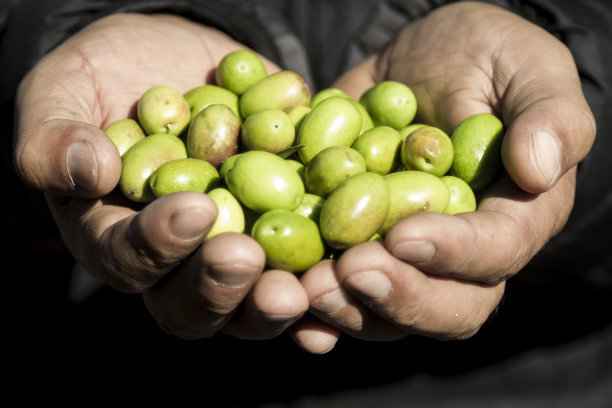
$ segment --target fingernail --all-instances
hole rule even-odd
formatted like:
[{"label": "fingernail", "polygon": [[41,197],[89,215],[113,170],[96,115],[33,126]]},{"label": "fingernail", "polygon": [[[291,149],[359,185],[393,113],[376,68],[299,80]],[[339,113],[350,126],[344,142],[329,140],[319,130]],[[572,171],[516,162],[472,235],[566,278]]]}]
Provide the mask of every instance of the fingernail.
[{"label": "fingernail", "polygon": [[383,273],[379,271],[364,271],[351,276],[344,281],[345,284],[352,289],[359,292],[372,300],[382,300],[386,298],[391,291],[392,286],[387,276]]},{"label": "fingernail", "polygon": [[73,185],[78,189],[89,192],[93,191],[97,184],[98,180],[98,166],[96,157],[92,147],[88,142],[84,141],[72,143],[68,148],[66,158],[66,164],[68,175]]},{"label": "fingernail", "polygon": [[210,265],[208,269],[208,275],[213,282],[218,286],[229,288],[239,288],[250,282],[257,274],[258,271],[253,267],[245,265]]},{"label": "fingernail", "polygon": [[187,241],[193,240],[197,238],[203,237],[205,233],[211,225],[212,220],[210,214],[202,208],[196,207],[177,210],[171,217],[169,223],[170,232],[179,239]]},{"label": "fingernail", "polygon": [[533,134],[533,140],[536,163],[541,174],[547,180],[548,185],[552,185],[556,180],[560,172],[560,149],[556,140],[549,132],[543,131],[535,131]]},{"label": "fingernail", "polygon": [[392,255],[407,262],[416,263],[424,263],[430,261],[436,255],[436,248],[431,242],[419,240],[420,241],[409,241],[401,241],[393,247],[391,251]]},{"label": "fingernail", "polygon": [[310,306],[315,309],[324,313],[329,314],[334,314],[338,312],[348,305],[345,297],[339,288],[333,291],[322,295],[312,300]]}]

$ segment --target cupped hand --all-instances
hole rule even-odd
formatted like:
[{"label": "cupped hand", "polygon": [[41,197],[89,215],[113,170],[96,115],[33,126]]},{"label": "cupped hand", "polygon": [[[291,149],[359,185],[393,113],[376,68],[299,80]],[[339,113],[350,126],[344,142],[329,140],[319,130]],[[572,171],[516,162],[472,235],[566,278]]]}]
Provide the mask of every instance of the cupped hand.
[{"label": "cupped hand", "polygon": [[403,219],[387,233],[383,244],[368,242],[349,249],[338,260],[321,263],[304,274],[301,280],[309,295],[311,313],[322,321],[315,325],[298,323],[292,329],[295,340],[308,350],[321,335],[330,338],[330,327],[362,339],[387,341],[417,334],[443,339],[465,339],[477,332],[498,305],[504,291],[505,281],[521,270],[549,239],[564,227],[573,205],[576,167],[589,151],[595,136],[594,120],[581,89],[578,73],[571,55],[564,45],[542,29],[503,9],[482,3],[459,2],[436,10],[425,18],[406,26],[384,52],[368,59],[341,77],[335,84],[357,99],[370,86],[383,80],[395,80],[408,84],[415,93],[419,106],[416,121],[437,126],[449,133],[465,118],[472,114],[486,112],[497,114],[506,126],[502,156],[507,173],[483,194],[477,212],[452,215],[423,213]]},{"label": "cupped hand", "polygon": [[[27,184],[45,193],[59,231],[76,260],[89,272],[100,277],[117,290],[128,293],[143,293],[147,308],[165,331],[187,339],[207,337],[220,330],[244,338],[265,338],[277,335],[304,313],[308,306],[306,294],[294,275],[281,271],[264,271],[265,259],[262,249],[247,235],[223,234],[202,243],[217,214],[215,203],[203,193],[187,192],[166,196],[144,206],[130,202],[115,189],[120,175],[121,161],[117,149],[102,130],[116,120],[135,116],[135,106],[141,95],[151,86],[168,85],[182,92],[207,82],[222,57],[230,51],[244,47],[217,31],[175,16],[126,14],[107,17],[93,23],[48,54],[33,68],[20,85],[16,105],[17,127],[14,154],[17,172]],[[265,61],[270,72],[278,69],[270,61]]]}]

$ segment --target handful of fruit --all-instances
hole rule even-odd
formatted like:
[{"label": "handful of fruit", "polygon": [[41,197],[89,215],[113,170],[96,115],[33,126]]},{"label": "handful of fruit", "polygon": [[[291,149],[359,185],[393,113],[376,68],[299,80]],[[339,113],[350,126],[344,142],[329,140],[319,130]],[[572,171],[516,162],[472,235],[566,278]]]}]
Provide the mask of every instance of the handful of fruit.
[{"label": "handful of fruit", "polygon": [[312,96],[306,82],[296,73],[285,69],[270,75],[257,55],[246,49],[228,53],[216,69],[215,84],[200,85],[183,94],[164,84],[147,89],[137,104],[137,119],[124,118],[110,125],[105,131],[117,147],[122,157],[122,170],[119,187],[128,199],[145,204],[159,197],[179,191],[197,191],[208,194],[218,206],[218,217],[206,239],[227,231],[249,234],[263,247],[268,266],[298,273],[307,269],[323,259],[365,241],[384,238],[387,231],[400,220],[413,214],[426,211],[453,214],[477,210],[475,194],[490,185],[502,167],[500,151],[504,125],[494,116],[486,112],[468,117],[449,135],[433,126],[413,122],[417,109],[417,101],[411,89],[400,82],[385,81],[372,86],[357,101],[338,88],[326,88]]}]

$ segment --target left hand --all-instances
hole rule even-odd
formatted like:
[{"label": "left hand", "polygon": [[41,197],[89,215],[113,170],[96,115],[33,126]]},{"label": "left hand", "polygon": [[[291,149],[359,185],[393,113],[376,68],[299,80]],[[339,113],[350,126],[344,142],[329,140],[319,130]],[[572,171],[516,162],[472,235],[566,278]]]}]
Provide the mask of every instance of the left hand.
[{"label": "left hand", "polygon": [[403,219],[387,233],[384,244],[369,242],[350,248],[335,262],[323,262],[306,272],[300,280],[309,294],[311,313],[322,321],[299,322],[290,330],[302,348],[316,352],[320,340],[324,338],[329,350],[340,331],[361,339],[385,341],[416,334],[443,339],[465,339],[475,334],[497,306],[504,292],[505,281],[521,270],[549,239],[563,228],[573,206],[576,166],[587,155],[595,136],[595,122],[582,92],[579,77],[571,55],[564,45],[546,32],[516,15],[497,7],[481,3],[461,2],[439,8],[423,19],[408,25],[383,53],[368,59],[341,77],[335,85],[357,99],[369,86],[386,79],[404,82],[415,92],[419,106],[417,121],[437,126],[449,134],[468,115],[483,112],[497,113],[506,126],[502,153],[506,174],[484,193],[476,212],[453,215],[423,213]]}]

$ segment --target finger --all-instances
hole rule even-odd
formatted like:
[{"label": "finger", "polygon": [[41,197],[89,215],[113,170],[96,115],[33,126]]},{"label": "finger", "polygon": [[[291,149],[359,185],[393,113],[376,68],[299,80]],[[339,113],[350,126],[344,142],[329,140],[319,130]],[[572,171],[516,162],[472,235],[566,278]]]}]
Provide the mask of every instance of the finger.
[{"label": "finger", "polygon": [[504,282],[491,286],[470,282],[428,275],[392,256],[380,243],[369,242],[350,248],[338,261],[336,272],[342,287],[359,299],[381,318],[395,325],[406,332],[441,339],[464,339],[473,336],[487,320],[498,304],[503,294]]},{"label": "finger", "polygon": [[225,328],[224,332],[233,336],[244,339],[261,340],[275,337],[285,331],[288,327],[299,319],[308,310],[308,300],[307,295],[294,274],[280,270],[267,270],[260,278],[249,294],[242,308]]},{"label": "finger", "polygon": [[392,324],[380,318],[358,299],[353,296],[343,288],[336,274],[336,263],[331,261],[323,261],[311,268],[302,276],[301,281],[308,295],[310,302],[310,310],[313,315],[353,337],[364,340],[391,341],[405,337],[407,334]]},{"label": "finger", "polygon": [[325,354],[334,348],[340,336],[340,331],[335,327],[322,321],[310,314],[306,314],[299,320],[289,328],[289,333],[298,346],[307,351],[313,354]]},{"label": "finger", "polygon": [[481,201],[478,211],[453,215],[422,213],[405,218],[389,230],[385,238],[385,246],[393,256],[410,263],[420,269],[442,276],[494,284],[505,280],[517,273],[544,245],[554,235],[565,225],[573,204],[573,191],[575,171],[569,171],[553,189],[539,195],[530,195],[519,189],[507,178],[500,180]]},{"label": "finger", "polygon": [[[592,146],[596,132],[595,120],[583,94],[580,79],[575,64],[569,51],[564,45],[542,30],[534,27],[534,36],[546,37],[548,46],[543,49],[531,50],[532,54],[524,57],[527,62],[518,68],[507,86],[502,101],[504,121],[509,124],[502,147],[504,164],[513,179],[520,187],[529,192],[538,193],[550,189],[561,176],[584,158]],[[498,65],[510,65],[508,60],[515,56],[509,52],[503,53]]]},{"label": "finger", "polygon": [[224,233],[207,240],[187,264],[172,272],[159,284],[143,293],[145,304],[152,315],[165,332],[184,339],[197,339],[210,337],[219,331],[231,318],[242,301],[261,275],[265,262],[265,256],[260,246],[246,235],[234,233]]},{"label": "finger", "polygon": [[50,206],[64,238],[71,250],[89,272],[100,277],[117,290],[128,293],[138,293],[154,285],[168,272],[174,268],[198,247],[216,219],[217,209],[214,201],[204,194],[193,192],[182,192],[159,198],[148,204],[139,212],[124,206],[126,199],[118,193],[96,201],[77,199],[60,200],[56,197],[50,199]]},{"label": "finger", "polygon": [[42,191],[81,197],[97,197],[105,195],[117,185],[121,169],[121,160],[117,149],[113,143],[95,123],[102,123],[94,108],[97,104],[94,90],[96,85],[87,75],[85,69],[77,69],[66,72],[67,66],[78,62],[68,59],[60,62],[55,58],[46,59],[32,71],[20,85],[16,103],[16,120],[17,126],[15,138],[14,161],[17,172],[24,182],[36,189]]}]

